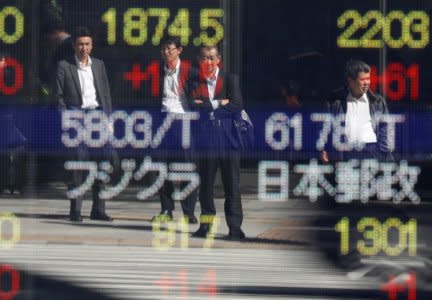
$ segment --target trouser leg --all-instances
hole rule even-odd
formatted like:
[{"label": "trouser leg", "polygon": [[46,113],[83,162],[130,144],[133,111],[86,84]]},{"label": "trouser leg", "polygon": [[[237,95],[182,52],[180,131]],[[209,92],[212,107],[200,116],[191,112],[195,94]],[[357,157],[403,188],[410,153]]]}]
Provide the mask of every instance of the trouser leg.
[{"label": "trouser leg", "polygon": [[240,186],[240,156],[238,152],[234,152],[229,154],[222,159],[221,168],[222,181],[224,186],[225,196],[225,201],[224,205],[225,213],[227,224],[231,231],[239,230],[241,226],[243,219],[243,215],[241,199]]},{"label": "trouser leg", "polygon": [[205,218],[208,216],[213,216],[216,214],[216,210],[214,202],[214,198],[213,187],[217,170],[217,164],[218,162],[215,158],[207,157],[201,159],[199,165],[200,184],[199,195],[199,199],[201,207],[201,218]]}]

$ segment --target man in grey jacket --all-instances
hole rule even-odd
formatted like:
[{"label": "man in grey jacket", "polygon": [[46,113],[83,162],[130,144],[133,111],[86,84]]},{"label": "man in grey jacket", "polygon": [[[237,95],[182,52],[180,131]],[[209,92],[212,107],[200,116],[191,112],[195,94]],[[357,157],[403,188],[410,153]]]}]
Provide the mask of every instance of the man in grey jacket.
[{"label": "man in grey jacket", "polygon": [[[101,110],[107,114],[111,114],[112,106],[110,88],[106,71],[103,61],[90,56],[93,46],[93,42],[92,35],[88,28],[82,27],[77,27],[72,37],[72,44],[74,51],[74,55],[58,62],[56,73],[55,87],[55,96],[61,110],[72,109],[80,110],[86,112],[94,110]],[[97,179],[92,187],[93,203],[90,218],[95,220],[112,221],[112,218],[105,213],[105,201],[99,198],[99,193],[101,182]],[[82,200],[82,196],[71,199],[70,214],[70,220],[79,222],[82,221],[81,212]],[[88,149],[84,146],[79,146],[76,155],[75,159],[79,161],[89,160],[89,156]],[[73,187],[77,186],[83,183],[83,172],[73,171]]]}]

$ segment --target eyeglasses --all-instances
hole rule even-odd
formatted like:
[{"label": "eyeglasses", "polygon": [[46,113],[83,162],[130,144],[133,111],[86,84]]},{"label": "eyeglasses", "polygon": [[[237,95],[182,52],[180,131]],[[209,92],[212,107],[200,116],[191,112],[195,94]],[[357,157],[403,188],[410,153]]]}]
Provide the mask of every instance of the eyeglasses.
[{"label": "eyeglasses", "polygon": [[220,58],[217,56],[200,56],[200,60],[204,61],[208,60],[213,61],[215,61]]},{"label": "eyeglasses", "polygon": [[164,52],[169,52],[170,53],[176,49],[179,49],[176,47],[171,48],[165,47],[161,49],[162,54]]}]

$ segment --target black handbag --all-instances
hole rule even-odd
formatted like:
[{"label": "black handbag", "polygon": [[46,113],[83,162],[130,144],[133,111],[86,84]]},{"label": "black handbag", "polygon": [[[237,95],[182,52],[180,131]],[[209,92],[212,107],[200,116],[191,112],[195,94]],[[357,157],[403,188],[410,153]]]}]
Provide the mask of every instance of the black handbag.
[{"label": "black handbag", "polygon": [[233,121],[235,134],[239,143],[240,150],[244,151],[253,149],[255,140],[254,127],[252,121],[247,113],[244,109],[235,115]]}]

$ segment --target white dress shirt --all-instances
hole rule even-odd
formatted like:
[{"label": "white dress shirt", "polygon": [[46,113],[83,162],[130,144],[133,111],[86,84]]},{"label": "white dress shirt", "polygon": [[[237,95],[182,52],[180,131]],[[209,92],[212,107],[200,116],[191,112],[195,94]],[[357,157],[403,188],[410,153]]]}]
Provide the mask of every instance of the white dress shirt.
[{"label": "white dress shirt", "polygon": [[369,108],[369,102],[366,92],[361,97],[357,99],[353,97],[350,93],[347,97],[347,110],[345,118],[345,132],[348,142],[354,145],[370,143],[377,143],[377,137],[373,129],[371,116]]},{"label": "white dress shirt", "polygon": [[97,99],[97,95],[94,83],[94,79],[91,67],[92,61],[90,57],[88,59],[88,63],[84,64],[79,61],[77,57],[75,57],[77,63],[78,69],[78,74],[80,85],[82,97],[82,104],[81,108],[86,109],[93,109],[99,106]]},{"label": "white dress shirt", "polygon": [[176,66],[173,70],[169,70],[165,65],[164,70],[165,73],[164,78],[164,82],[162,96],[162,111],[172,113],[185,113],[185,111],[181,101],[181,97],[185,97],[179,92],[179,83],[180,63],[180,59],[179,59]]},{"label": "white dress shirt", "polygon": [[218,108],[219,107],[219,103],[218,99],[214,99],[216,89],[216,85],[219,73],[219,68],[217,67],[214,75],[213,78],[208,78],[206,79],[209,97],[210,100],[213,108],[214,110]]}]

